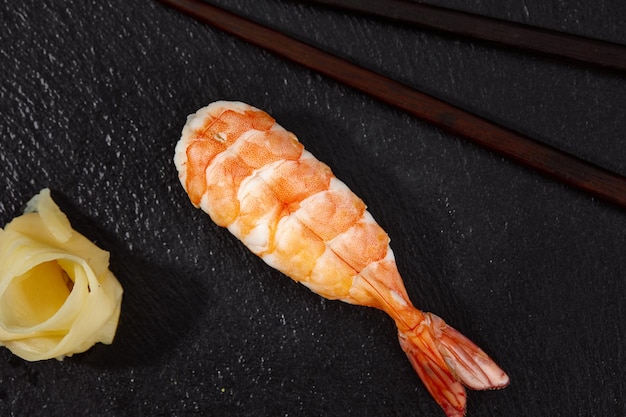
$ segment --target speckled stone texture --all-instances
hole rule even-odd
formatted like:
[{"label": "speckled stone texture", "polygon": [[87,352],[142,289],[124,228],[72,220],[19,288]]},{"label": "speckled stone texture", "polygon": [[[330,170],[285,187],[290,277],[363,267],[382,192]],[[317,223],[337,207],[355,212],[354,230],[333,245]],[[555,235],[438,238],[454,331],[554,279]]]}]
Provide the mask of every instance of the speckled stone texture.
[{"label": "speckled stone texture", "polygon": [[[382,103],[197,22],[154,1],[0,0],[0,190],[0,225],[19,215],[24,203],[42,188],[49,187],[75,227],[111,253],[111,267],[126,290],[116,342],[61,361],[27,363],[0,348],[0,416],[33,416],[442,416],[399,348],[392,322],[378,311],[323,299],[268,267],[188,202],[171,161],[186,115],[216,99],[242,100],[267,111],[365,200],[375,218],[387,230],[409,293],[417,306],[440,315],[486,350],[511,375],[511,386],[500,392],[469,392],[468,416],[626,416],[626,211],[597,200],[432,127]],[[294,1],[277,0],[215,2],[614,171],[626,176],[626,80],[623,74],[599,70]],[[434,4],[626,44],[624,0],[574,1],[430,0]]]}]

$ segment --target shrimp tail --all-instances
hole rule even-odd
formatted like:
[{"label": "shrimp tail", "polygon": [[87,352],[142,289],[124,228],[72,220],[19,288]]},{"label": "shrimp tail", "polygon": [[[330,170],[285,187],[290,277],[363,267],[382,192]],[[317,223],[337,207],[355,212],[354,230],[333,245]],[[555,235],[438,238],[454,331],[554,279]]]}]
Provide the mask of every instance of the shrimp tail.
[{"label": "shrimp tail", "polygon": [[410,362],[432,396],[442,408],[448,417],[461,417],[465,415],[466,403],[466,394],[464,386],[479,390],[502,388],[509,384],[509,378],[487,354],[459,332],[445,323],[442,319],[431,313],[424,313],[424,320],[415,328],[404,332],[399,330],[399,341]]}]

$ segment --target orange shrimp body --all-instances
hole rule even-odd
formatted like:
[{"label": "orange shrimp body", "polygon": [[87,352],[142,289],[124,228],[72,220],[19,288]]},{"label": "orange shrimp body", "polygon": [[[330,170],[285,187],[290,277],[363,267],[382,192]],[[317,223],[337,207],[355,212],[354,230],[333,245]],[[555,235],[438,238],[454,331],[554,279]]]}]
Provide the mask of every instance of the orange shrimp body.
[{"label": "orange shrimp body", "polygon": [[342,182],[335,177],[330,168],[307,151],[294,135],[281,127],[265,112],[241,102],[217,101],[189,116],[176,148],[174,160],[181,182],[194,206],[202,208],[220,226],[226,227],[252,251],[270,265],[324,297],[383,310],[396,322],[401,346],[426,387],[448,416],[464,416],[466,395],[463,385],[476,389],[500,388],[508,384],[508,376],[480,349],[434,314],[421,311],[412,306],[397,268],[387,235],[367,211],[364,203]]}]

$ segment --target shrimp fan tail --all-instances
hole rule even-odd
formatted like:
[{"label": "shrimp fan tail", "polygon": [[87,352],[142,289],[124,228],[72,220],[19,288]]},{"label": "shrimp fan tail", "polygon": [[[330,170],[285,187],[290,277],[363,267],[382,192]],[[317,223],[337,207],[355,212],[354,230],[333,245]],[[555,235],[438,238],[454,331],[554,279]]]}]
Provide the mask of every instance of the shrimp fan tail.
[{"label": "shrimp fan tail", "polygon": [[405,332],[399,331],[399,341],[410,362],[431,395],[442,408],[448,417],[461,417],[465,415],[466,405],[466,392],[464,386],[478,390],[502,388],[508,385],[509,379],[505,372],[476,345],[437,316],[430,313],[425,313],[425,320],[415,328]]}]

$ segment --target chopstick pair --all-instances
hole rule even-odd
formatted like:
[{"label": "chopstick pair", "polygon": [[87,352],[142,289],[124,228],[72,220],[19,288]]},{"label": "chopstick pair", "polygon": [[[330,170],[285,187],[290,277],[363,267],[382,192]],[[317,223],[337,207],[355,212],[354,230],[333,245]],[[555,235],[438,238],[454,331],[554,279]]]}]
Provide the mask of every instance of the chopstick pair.
[{"label": "chopstick pair", "polygon": [[164,3],[199,20],[294,62],[379,99],[449,132],[462,137],[571,186],[575,187],[603,200],[626,209],[626,178],[548,145],[542,143],[407,86],[387,77],[361,67],[276,31],[213,5],[197,0],[159,0]]}]

